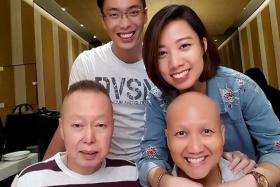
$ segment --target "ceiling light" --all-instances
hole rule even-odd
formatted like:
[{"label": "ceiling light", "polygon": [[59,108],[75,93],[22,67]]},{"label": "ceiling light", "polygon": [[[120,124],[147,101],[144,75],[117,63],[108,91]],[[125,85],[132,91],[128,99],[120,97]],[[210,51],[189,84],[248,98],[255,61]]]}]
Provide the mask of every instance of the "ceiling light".
[{"label": "ceiling light", "polygon": [[62,7],[61,10],[63,11],[67,11],[65,10],[67,9]]},{"label": "ceiling light", "polygon": [[219,40],[215,39],[214,42],[217,42]]},{"label": "ceiling light", "polygon": [[82,24],[80,24],[80,27],[84,27],[84,25]]},{"label": "ceiling light", "polygon": [[97,38],[95,34],[93,37],[95,40]]}]

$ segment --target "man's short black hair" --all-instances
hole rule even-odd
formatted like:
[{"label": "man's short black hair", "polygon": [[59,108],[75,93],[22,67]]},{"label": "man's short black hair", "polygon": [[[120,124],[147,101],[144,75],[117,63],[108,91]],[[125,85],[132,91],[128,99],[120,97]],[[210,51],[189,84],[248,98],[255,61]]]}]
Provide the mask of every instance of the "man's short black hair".
[{"label": "man's short black hair", "polygon": [[[102,13],[103,13],[103,9],[104,3],[105,0],[97,0],[97,4],[101,12]],[[146,0],[141,0],[142,2],[143,8],[146,8]]]}]

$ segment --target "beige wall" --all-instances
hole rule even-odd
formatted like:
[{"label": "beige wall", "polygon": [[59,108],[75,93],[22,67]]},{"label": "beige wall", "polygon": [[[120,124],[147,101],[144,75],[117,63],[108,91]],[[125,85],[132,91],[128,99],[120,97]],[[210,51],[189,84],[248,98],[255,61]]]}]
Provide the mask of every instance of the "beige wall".
[{"label": "beige wall", "polygon": [[[235,64],[229,63],[227,59],[231,59],[231,55],[232,51],[241,51],[240,55],[242,67],[241,72],[244,72],[248,69],[252,67],[257,67],[261,69],[264,73],[267,79],[269,84],[276,88],[280,88],[280,33],[279,35],[280,27],[280,0],[267,0],[238,30],[237,34],[239,38],[240,47],[233,48],[229,50],[226,50],[233,41],[235,37],[231,37],[224,43],[219,47],[219,51],[221,56],[221,60],[223,65],[231,67],[238,70]],[[241,62],[235,62],[238,64]]]},{"label": "beige wall", "polygon": [[1,87],[0,96],[0,103],[4,104],[5,106],[4,108],[0,108],[0,114],[1,118],[5,117],[9,110],[8,106],[12,106],[14,103],[14,87],[10,84],[14,82],[13,70],[11,68],[7,69],[7,67],[3,72],[2,70],[3,66],[8,66],[12,64],[12,57],[11,36],[11,28],[10,7],[10,0],[4,0],[1,2],[0,11],[0,63],[0,67],[2,67],[0,70],[0,89]]},{"label": "beige wall", "polygon": [[[73,61],[80,52],[87,49],[88,43],[81,38],[75,33],[60,22],[30,1],[27,3],[22,0],[2,0],[0,8],[0,83],[0,117],[5,120],[6,115],[10,112],[15,105],[26,102],[32,104],[35,108],[45,106],[52,110],[59,110],[63,97],[67,91],[69,72]],[[1,104],[4,104],[4,108],[1,108]]]},{"label": "beige wall", "polygon": [[[5,120],[6,115],[10,112],[15,105],[21,103],[29,103],[36,107],[37,103],[36,87],[32,84],[36,79],[36,66],[34,44],[34,31],[33,12],[33,8],[20,1],[10,1],[4,0],[1,5],[0,12],[1,12],[0,31],[1,41],[0,48],[0,69],[4,71],[0,71],[0,86],[1,90],[0,95],[0,101],[1,105],[0,110],[0,117]],[[21,11],[14,11],[19,10]]]},{"label": "beige wall", "polygon": [[38,87],[38,98],[39,106],[46,106],[50,109],[55,110],[59,110],[62,102],[63,97],[66,93],[68,86],[68,79],[71,66],[76,57],[83,49],[79,50],[79,45],[89,46],[87,42],[86,42],[76,34],[60,22],[36,5],[34,5],[35,13],[34,15],[35,23],[36,46],[37,50],[36,54],[38,61],[37,66]]},{"label": "beige wall", "polygon": [[62,97],[64,97],[68,88],[69,75],[68,54],[67,38],[67,34],[66,31],[59,27],[59,31],[58,29],[59,35],[59,48],[60,66],[61,84]]},{"label": "beige wall", "polygon": [[11,51],[12,53],[11,42],[11,27],[10,8],[10,0],[4,0],[1,2],[0,11],[0,54],[0,66],[7,65],[11,65],[12,63],[12,56]]},{"label": "beige wall", "polygon": [[238,32],[235,32],[231,37],[219,50],[220,57],[222,66],[230,67],[241,72],[242,72],[242,67],[241,54],[239,42],[239,36]]}]

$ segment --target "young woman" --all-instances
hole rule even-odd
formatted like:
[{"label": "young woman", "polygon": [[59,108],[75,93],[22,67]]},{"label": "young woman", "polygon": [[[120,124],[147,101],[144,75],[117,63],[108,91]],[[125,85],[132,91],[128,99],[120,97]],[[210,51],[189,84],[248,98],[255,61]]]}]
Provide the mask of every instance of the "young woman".
[{"label": "young woman", "polygon": [[219,67],[219,59],[218,52],[214,44],[210,38],[202,22],[193,10],[186,6],[182,5],[170,5],[160,10],[152,19],[145,34],[143,44],[143,58],[146,68],[149,77],[157,87],[151,90],[150,94],[147,101],[145,132],[141,145],[142,157],[138,163],[140,174],[140,179],[143,185],[148,185],[149,182],[152,186],[184,186],[185,179],[168,175],[166,175],[166,170],[170,171],[171,167],[168,163],[168,150],[164,130],[166,127],[166,110],[170,102],[179,94],[190,91],[196,91],[207,95],[213,99],[218,105],[220,109],[220,115],[225,127],[225,142],[224,151],[241,151],[258,162],[258,167],[253,171],[231,184],[234,186],[271,186],[280,183],[280,123],[273,111],[271,105],[260,88],[255,82],[243,74],[231,69],[223,67]]}]

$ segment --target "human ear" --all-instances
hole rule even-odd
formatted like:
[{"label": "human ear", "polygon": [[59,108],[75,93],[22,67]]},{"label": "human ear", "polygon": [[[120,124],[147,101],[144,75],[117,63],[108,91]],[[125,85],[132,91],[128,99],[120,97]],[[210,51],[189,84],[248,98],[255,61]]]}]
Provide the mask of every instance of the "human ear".
[{"label": "human ear", "polygon": [[102,16],[101,22],[102,22],[103,27],[107,32],[107,28],[106,25],[104,21],[104,17]]},{"label": "human ear", "polygon": [[202,41],[204,52],[206,52],[207,51],[208,45],[207,39],[204,37],[203,38],[203,43]]},{"label": "human ear", "polygon": [[144,10],[144,24],[146,24],[148,20],[148,9],[146,7]]},{"label": "human ear", "polygon": [[59,118],[59,127],[60,133],[62,140],[64,140],[64,136],[63,127],[62,128],[63,124],[61,123],[63,123],[61,118]]},{"label": "human ear", "polygon": [[222,134],[223,146],[225,143],[225,128],[223,124],[221,124],[221,130]]},{"label": "human ear", "polygon": [[169,149],[169,144],[168,133],[167,129],[165,129],[165,134],[167,142],[167,145]]}]

